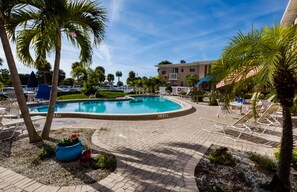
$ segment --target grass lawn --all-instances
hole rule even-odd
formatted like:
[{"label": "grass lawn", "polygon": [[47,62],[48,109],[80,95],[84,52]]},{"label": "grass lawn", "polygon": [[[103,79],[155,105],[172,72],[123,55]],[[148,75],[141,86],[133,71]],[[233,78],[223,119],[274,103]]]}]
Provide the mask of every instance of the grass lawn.
[{"label": "grass lawn", "polygon": [[81,93],[77,94],[72,94],[60,96],[58,96],[58,100],[64,100],[79,99],[88,99],[89,97],[89,96],[82,94],[84,93]]}]

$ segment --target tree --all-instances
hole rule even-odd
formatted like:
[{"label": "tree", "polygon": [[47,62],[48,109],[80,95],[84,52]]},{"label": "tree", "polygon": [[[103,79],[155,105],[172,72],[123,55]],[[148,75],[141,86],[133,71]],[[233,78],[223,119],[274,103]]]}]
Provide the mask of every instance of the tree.
[{"label": "tree", "polygon": [[29,112],[26,102],[26,98],[25,98],[16,66],[14,58],[12,52],[7,34],[7,25],[10,24],[11,15],[12,11],[11,10],[18,5],[19,5],[17,0],[2,0],[0,4],[0,36],[3,48],[9,69],[11,74],[12,80],[12,84],[14,87],[18,103],[26,128],[28,132],[29,141],[32,142],[36,142],[41,140],[41,138],[36,131],[33,125]]},{"label": "tree", "polygon": [[97,76],[100,83],[104,82],[105,80],[105,69],[101,66],[99,66],[95,68],[95,72]]},{"label": "tree", "polygon": [[189,74],[191,75],[187,75],[185,78],[186,81],[188,86],[195,88],[195,86],[199,80],[199,76],[196,74]]},{"label": "tree", "polygon": [[113,84],[114,79],[114,75],[112,74],[108,74],[107,77],[107,79],[111,86],[112,82]]},{"label": "tree", "polygon": [[[237,89],[243,86],[252,72],[254,73],[252,78],[261,86],[269,87],[277,93],[277,97],[282,107],[283,123],[279,167],[278,171],[270,185],[272,191],[280,191],[277,188],[283,185],[287,189],[281,189],[285,191],[290,189],[290,182],[289,178],[290,174],[290,164],[292,157],[293,144],[292,127],[291,109],[293,105],[293,99],[297,89],[297,67],[296,63],[297,59],[296,49],[297,35],[297,25],[284,28],[280,26],[265,27],[261,31],[253,30],[247,34],[239,32],[237,36],[231,39],[231,41],[224,51],[217,63],[212,66],[212,73],[221,78],[228,77],[232,77],[232,84],[227,88],[226,94],[232,95]],[[280,180],[281,184],[273,182],[277,180],[277,176]]]},{"label": "tree", "polygon": [[44,62],[46,63],[39,63],[36,65],[37,73],[36,71],[36,76],[39,82],[43,82],[43,84],[47,85],[51,85],[51,79],[52,75],[51,70],[51,64],[48,62]]},{"label": "tree", "polygon": [[0,69],[0,74],[1,72],[0,77],[0,81],[5,85],[10,86],[12,83],[12,77],[9,70],[7,69]]},{"label": "tree", "polygon": [[21,83],[22,85],[26,85],[28,83],[30,74],[19,74],[19,79],[20,77]]},{"label": "tree", "polygon": [[184,60],[180,60],[180,63],[186,63],[186,61]]},{"label": "tree", "polygon": [[[60,63],[62,40],[62,33],[66,36],[68,40],[76,46],[80,48],[80,59],[82,63],[87,64],[91,63],[92,57],[92,39],[95,45],[97,45],[104,39],[104,30],[106,18],[106,13],[104,9],[96,5],[95,1],[90,1],[76,0],[72,1],[68,0],[46,0],[42,1],[38,0],[25,0],[29,6],[23,8],[18,11],[12,12],[10,21],[8,28],[14,38],[16,35],[17,47],[17,52],[19,57],[25,64],[32,65],[37,65],[41,63],[45,63],[46,54],[52,51],[55,51],[55,58],[53,72],[52,85],[47,116],[43,131],[42,132],[42,137],[46,139],[49,138],[49,134],[54,112],[56,102]],[[30,48],[31,44],[36,53],[36,60],[33,59],[30,52]],[[20,31],[16,31],[21,28],[23,29]]]},{"label": "tree", "polygon": [[120,81],[120,77],[122,77],[122,72],[121,71],[117,71],[115,74],[117,78],[118,76],[118,81]]},{"label": "tree", "polygon": [[62,85],[73,86],[74,82],[74,79],[72,78],[67,78],[63,80],[63,82],[62,80],[60,84]]},{"label": "tree", "polygon": [[83,82],[87,80],[87,72],[85,66],[80,62],[76,62],[72,64],[72,69],[71,74],[75,80],[75,84],[79,85],[83,85]]},{"label": "tree", "polygon": [[160,62],[159,61],[158,65],[164,65],[171,64],[173,63],[167,60],[165,60]]},{"label": "tree", "polygon": [[119,87],[123,86],[123,82],[122,81],[118,81],[117,84],[118,88]]},{"label": "tree", "polygon": [[136,79],[136,75],[134,71],[130,71],[128,77],[126,81],[127,84],[131,86],[134,86],[134,80]]}]

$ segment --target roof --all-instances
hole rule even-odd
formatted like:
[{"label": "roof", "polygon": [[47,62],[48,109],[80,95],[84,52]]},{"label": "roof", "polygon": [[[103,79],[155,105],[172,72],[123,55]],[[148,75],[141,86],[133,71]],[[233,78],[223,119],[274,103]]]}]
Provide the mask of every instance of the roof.
[{"label": "roof", "polygon": [[297,1],[295,0],[289,0],[288,4],[284,13],[281,20],[281,25],[285,27],[289,26],[293,24],[295,19],[296,19],[297,13]]},{"label": "roof", "polygon": [[171,64],[159,65],[155,65],[155,67],[160,67],[164,68],[173,67],[184,67],[193,66],[204,65],[208,65],[212,64],[217,60],[210,60],[208,61],[201,61],[189,63],[185,63]]}]

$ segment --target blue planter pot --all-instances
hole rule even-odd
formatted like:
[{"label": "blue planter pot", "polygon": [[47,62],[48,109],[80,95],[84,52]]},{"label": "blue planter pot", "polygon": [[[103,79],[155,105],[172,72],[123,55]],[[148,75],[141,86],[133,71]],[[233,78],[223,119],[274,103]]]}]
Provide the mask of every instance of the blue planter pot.
[{"label": "blue planter pot", "polygon": [[72,161],[77,159],[81,156],[83,149],[82,143],[80,141],[79,143],[69,146],[61,146],[57,145],[56,148],[56,159],[60,161]]}]

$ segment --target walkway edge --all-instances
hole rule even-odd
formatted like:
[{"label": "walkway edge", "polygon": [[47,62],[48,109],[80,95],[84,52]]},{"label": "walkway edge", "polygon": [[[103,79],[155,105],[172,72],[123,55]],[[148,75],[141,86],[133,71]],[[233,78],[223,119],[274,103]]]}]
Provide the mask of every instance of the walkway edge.
[{"label": "walkway edge", "polygon": [[206,152],[210,147],[212,144],[212,142],[207,141],[202,144],[197,152],[195,152],[191,159],[187,162],[186,167],[185,165],[183,176],[184,176],[184,180],[186,191],[191,192],[199,192],[195,179],[195,168]]}]

